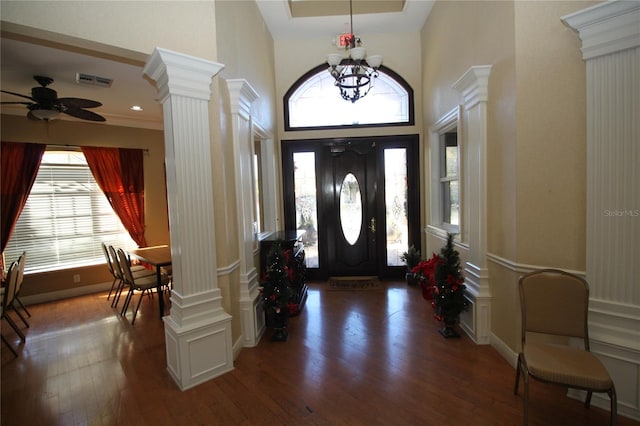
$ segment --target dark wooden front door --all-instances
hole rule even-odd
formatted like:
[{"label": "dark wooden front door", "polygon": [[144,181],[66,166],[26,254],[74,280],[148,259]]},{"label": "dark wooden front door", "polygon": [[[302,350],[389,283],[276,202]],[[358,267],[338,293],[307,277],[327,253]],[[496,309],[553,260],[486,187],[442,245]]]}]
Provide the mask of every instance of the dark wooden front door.
[{"label": "dark wooden front door", "polygon": [[417,135],[319,139],[296,141],[282,141],[285,230],[306,230],[304,239],[309,279],[325,279],[331,276],[375,276],[400,278],[406,270],[400,259],[401,254],[410,244],[420,249],[419,154]]},{"label": "dark wooden front door", "polygon": [[320,234],[320,243],[324,238],[327,250],[328,276],[378,275],[377,244],[377,180],[378,176],[375,146],[373,142],[360,141],[327,146],[323,156],[326,160],[322,178],[324,182],[322,194],[324,209],[327,214],[325,218],[326,231]]}]

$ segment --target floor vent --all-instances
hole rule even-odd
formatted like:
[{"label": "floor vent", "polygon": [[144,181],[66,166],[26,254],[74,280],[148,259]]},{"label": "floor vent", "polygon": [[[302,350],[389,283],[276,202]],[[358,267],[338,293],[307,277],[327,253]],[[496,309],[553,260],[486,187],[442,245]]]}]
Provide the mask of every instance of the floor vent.
[{"label": "floor vent", "polygon": [[110,87],[114,81],[108,78],[96,76],[80,73],[76,73],[76,82],[79,84],[85,84],[98,86],[103,87]]}]

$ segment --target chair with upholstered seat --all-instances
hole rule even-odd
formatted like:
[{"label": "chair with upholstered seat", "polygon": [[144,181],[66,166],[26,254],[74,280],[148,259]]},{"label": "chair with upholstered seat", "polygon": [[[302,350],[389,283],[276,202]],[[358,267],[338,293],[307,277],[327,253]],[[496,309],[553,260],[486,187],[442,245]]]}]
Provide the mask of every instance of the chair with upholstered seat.
[{"label": "chair with upholstered seat", "polygon": [[[119,263],[116,250],[113,246],[108,246],[107,249],[110,256],[112,269],[116,278],[117,277],[114,298],[111,305],[114,309],[118,305],[121,293],[126,286],[125,278]],[[141,276],[156,275],[153,271],[147,269],[141,265],[132,266],[129,258],[127,256],[127,261],[134,276]]]},{"label": "chair with upholstered seat", "polygon": [[[578,276],[560,270],[545,269],[527,274],[520,278],[519,285],[522,314],[522,350],[518,356],[514,393],[518,394],[519,380],[522,375],[524,390],[524,425],[528,423],[529,397],[529,376],[542,382],[560,385],[570,388],[586,390],[585,407],[590,407],[592,392],[608,393],[610,400],[610,423],[614,426],[617,422],[617,403],[615,386],[607,370],[599,359],[590,352],[588,329],[588,312],[589,290],[587,282]],[[568,344],[562,344],[556,340],[552,342],[539,338],[543,336],[553,336],[562,338]],[[537,334],[535,341],[531,338],[531,334]]]},{"label": "chair with upholstered seat", "polygon": [[[16,351],[10,343],[4,336],[5,335],[0,334],[1,341],[6,345],[16,358],[17,356],[18,358],[18,354]],[[0,312],[1,318],[4,318],[4,305],[5,291],[5,287],[1,287],[0,290],[0,300],[2,300],[2,306],[0,306]]]},{"label": "chair with upholstered seat", "polygon": [[29,328],[29,324],[21,313],[19,309],[22,309],[27,316],[30,317],[32,316],[20,299],[19,295],[21,292],[23,283],[27,252],[25,250],[19,257],[17,261],[18,267],[15,288],[13,304],[13,308],[16,313],[27,328]]},{"label": "chair with upholstered seat", "polygon": [[[134,293],[138,291],[141,293],[132,318],[132,325],[134,324],[138,311],[144,295],[146,293],[152,294],[152,291],[157,288],[158,282],[155,274],[149,275],[136,276],[132,271],[130,266],[128,257],[123,249],[118,249],[117,254],[118,264],[123,275],[124,281],[129,288],[121,313],[122,316],[126,316],[126,311],[132,298]],[[166,286],[168,283],[168,277],[164,273],[161,277],[161,286]]]},{"label": "chair with upholstered seat", "polygon": [[4,336],[5,335],[0,335],[0,337],[2,341],[9,349],[15,357],[18,357],[18,353],[16,351],[6,339]]},{"label": "chair with upholstered seat", "polygon": [[114,268],[112,259],[106,244],[103,242],[101,245],[105,258],[108,269],[113,278],[113,281],[110,290],[108,294],[107,300],[109,300],[113,292],[116,288],[120,278],[116,274]]},{"label": "chair with upholstered seat", "polygon": [[[6,277],[4,291],[2,297],[2,307],[1,318],[5,319],[18,335],[23,343],[27,339],[20,329],[9,315],[9,310],[14,309],[13,305],[15,298],[15,292],[18,275],[19,265],[17,261],[14,261],[10,266]],[[8,344],[3,335],[2,337],[3,341]],[[14,355],[15,351],[11,348]]]}]

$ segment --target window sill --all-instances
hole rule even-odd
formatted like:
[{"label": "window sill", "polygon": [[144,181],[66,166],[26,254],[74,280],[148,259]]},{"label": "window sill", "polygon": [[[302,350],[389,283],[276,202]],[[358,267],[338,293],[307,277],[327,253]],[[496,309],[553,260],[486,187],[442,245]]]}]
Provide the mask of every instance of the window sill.
[{"label": "window sill", "polygon": [[435,236],[446,238],[448,233],[456,234],[460,234],[460,227],[455,225],[443,224],[438,225],[427,225],[426,232]]}]

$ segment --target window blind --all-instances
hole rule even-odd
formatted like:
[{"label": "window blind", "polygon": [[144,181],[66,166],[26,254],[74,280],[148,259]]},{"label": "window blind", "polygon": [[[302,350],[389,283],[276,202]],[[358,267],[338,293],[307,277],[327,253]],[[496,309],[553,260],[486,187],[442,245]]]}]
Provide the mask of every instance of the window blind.
[{"label": "window blind", "polygon": [[81,152],[56,152],[46,151],[32,190],[5,251],[6,262],[14,261],[23,251],[27,251],[27,260],[24,272],[39,272],[105,263],[101,243],[127,248],[133,248],[137,246],[130,237],[97,184]]}]

